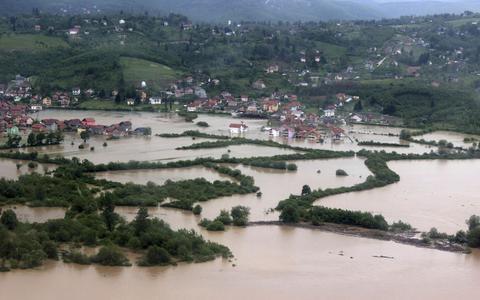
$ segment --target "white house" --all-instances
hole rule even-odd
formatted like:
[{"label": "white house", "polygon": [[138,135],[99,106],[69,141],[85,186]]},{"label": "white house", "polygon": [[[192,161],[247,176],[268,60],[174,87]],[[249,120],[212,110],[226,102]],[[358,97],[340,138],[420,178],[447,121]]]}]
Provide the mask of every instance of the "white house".
[{"label": "white house", "polygon": [[335,110],[331,109],[328,109],[324,110],[324,116],[327,117],[334,117],[335,115]]},{"label": "white house", "polygon": [[81,93],[81,89],[78,87],[76,87],[72,89],[72,95],[75,96],[79,96]]},{"label": "white house", "polygon": [[269,135],[272,137],[278,137],[280,134],[280,130],[278,129],[272,128],[270,131]]},{"label": "white house", "polygon": [[229,126],[230,133],[237,134],[246,132],[248,130],[248,126],[241,122],[240,124],[236,123],[231,123]]},{"label": "white house", "polygon": [[157,105],[162,104],[162,98],[160,97],[150,97],[149,100],[150,104],[153,105]]},{"label": "white house", "polygon": [[31,105],[30,108],[30,110],[35,111],[40,111],[44,108],[40,105]]}]

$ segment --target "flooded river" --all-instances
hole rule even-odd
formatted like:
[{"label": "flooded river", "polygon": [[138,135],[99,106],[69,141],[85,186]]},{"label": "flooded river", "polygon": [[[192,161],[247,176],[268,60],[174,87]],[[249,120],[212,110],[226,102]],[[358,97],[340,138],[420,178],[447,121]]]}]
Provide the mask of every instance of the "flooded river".
[{"label": "flooded river", "polygon": [[[254,194],[225,197],[201,203],[203,210],[201,218],[189,212],[165,208],[149,208],[150,214],[166,221],[175,229],[186,228],[199,231],[205,238],[228,246],[236,256],[232,262],[222,259],[200,264],[184,264],[174,267],[141,268],[136,266],[124,268],[73,265],[50,261],[38,269],[0,273],[0,299],[231,299],[412,299],[432,299],[473,298],[480,293],[480,252],[467,255],[420,248],[382,241],[322,232],[317,230],[271,226],[260,226],[244,228],[229,228],[224,232],[208,232],[197,225],[202,217],[213,218],[223,209],[229,209],[237,204],[251,207],[251,220],[278,220],[278,214],[269,211],[291,194],[298,194],[305,183],[313,189],[347,186],[362,182],[371,174],[360,157],[325,160],[295,161],[299,171],[291,172],[242,166],[232,166],[253,177],[263,194],[260,198]],[[399,183],[379,189],[330,197],[317,202],[323,205],[382,213],[390,221],[403,219],[421,230],[435,226],[441,231],[453,232],[465,227],[464,220],[474,213],[480,214],[480,202],[474,178],[480,166],[480,161],[403,161],[389,163],[390,167],[402,177]],[[214,149],[181,151],[174,148],[204,140],[200,139],[128,138],[108,142],[108,146],[103,148],[104,137],[94,137],[89,142],[96,150],[78,150],[79,137],[71,134],[64,145],[44,147],[41,152],[81,157],[97,162],[140,160],[155,160],[166,161],[207,156],[221,157],[228,149]],[[59,111],[50,110],[39,113],[39,118],[56,118],[61,119],[93,117],[102,125],[131,120],[134,127],[151,126],[154,134],[198,129],[195,124],[186,122],[172,114]],[[199,167],[170,170],[141,170],[98,173],[96,177],[121,182],[132,182],[143,184],[149,181],[162,184],[167,180],[179,180],[203,177],[209,180],[233,180],[211,170]],[[399,128],[355,126],[350,134],[353,139],[398,143]],[[31,222],[63,217],[64,209],[15,207],[20,220]],[[290,150],[246,145],[230,147],[230,156],[242,157],[291,153]],[[202,130],[217,134],[228,134],[228,123],[239,121],[228,117],[200,115],[197,121],[206,121],[212,126]],[[354,142],[315,144],[291,140],[295,145],[336,150],[360,150]],[[27,169],[22,168],[17,172],[15,162],[0,159],[0,177],[15,178]],[[269,138],[259,129],[267,123],[263,120],[247,120],[250,129],[246,136],[250,138]],[[411,148],[385,148],[390,151],[423,153],[431,148],[413,144]],[[134,218],[137,208],[117,206],[116,211],[129,220]],[[338,178],[334,172],[343,168],[350,176]]]},{"label": "flooded river", "polygon": [[[246,229],[236,229],[221,233],[209,234],[204,232],[206,238],[227,244],[237,256],[233,263],[221,259],[206,263],[142,269],[138,267],[116,268],[93,266],[82,266],[51,262],[37,270],[23,270],[0,274],[0,290],[4,299],[35,299],[39,300],[62,299],[231,299],[339,299],[461,299],[470,298],[479,293],[478,280],[480,276],[480,258],[478,254],[462,255],[401,245],[390,242],[356,238],[304,229],[295,229],[272,227],[255,227]],[[375,258],[382,255],[394,258],[390,259]]]},{"label": "flooded river", "polygon": [[465,220],[474,214],[480,215],[480,199],[478,185],[475,179],[480,169],[480,160],[452,161],[436,161],[397,161],[388,163],[389,167],[400,175],[401,179],[398,183],[377,189],[334,196],[319,200],[315,203],[331,207],[374,212],[384,215],[389,222],[396,221],[400,219],[409,223],[420,230],[427,231],[434,226],[442,232],[454,233],[461,229],[466,229]]}]

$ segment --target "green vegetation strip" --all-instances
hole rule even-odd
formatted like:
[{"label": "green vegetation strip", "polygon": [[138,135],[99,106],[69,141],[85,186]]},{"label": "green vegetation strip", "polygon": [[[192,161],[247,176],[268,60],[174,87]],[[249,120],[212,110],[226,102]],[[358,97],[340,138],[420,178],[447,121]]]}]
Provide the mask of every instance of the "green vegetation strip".
[{"label": "green vegetation strip", "polygon": [[[19,268],[23,269],[41,266],[46,259],[56,260],[61,259],[66,262],[84,264],[89,264],[93,263],[110,266],[127,266],[131,265],[122,249],[134,250],[143,254],[137,264],[143,266],[170,265],[179,262],[202,262],[214,259],[219,256],[230,257],[231,253],[227,247],[207,241],[193,231],[185,230],[174,231],[162,220],[149,218],[146,208],[140,208],[135,219],[131,222],[127,222],[116,213],[111,199],[105,199],[98,211],[91,207],[81,211],[77,208],[72,208],[64,219],[50,220],[44,223],[23,223],[18,221],[15,213],[11,210],[4,211],[0,218],[0,271],[7,271]],[[96,255],[88,256],[76,250],[76,245],[88,246],[92,247],[103,245]]]},{"label": "green vegetation strip", "polygon": [[380,142],[368,141],[361,141],[363,142],[358,142],[358,145],[361,146],[367,146],[386,147],[393,147],[408,148],[411,146],[407,144],[389,143]]}]

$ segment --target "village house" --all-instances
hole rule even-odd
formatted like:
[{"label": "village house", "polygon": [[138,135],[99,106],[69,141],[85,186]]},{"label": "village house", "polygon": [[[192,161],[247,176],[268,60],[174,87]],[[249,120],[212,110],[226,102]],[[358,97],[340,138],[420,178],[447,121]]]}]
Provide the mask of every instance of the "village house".
[{"label": "village house", "polygon": [[37,123],[32,125],[32,132],[35,133],[43,133],[47,131],[47,129],[45,125],[40,123]]},{"label": "village house", "polygon": [[14,125],[8,125],[7,128],[7,134],[10,136],[15,136],[20,134],[20,131],[18,127]]},{"label": "village house", "polygon": [[79,96],[81,93],[81,89],[78,87],[74,87],[72,90],[72,95],[75,96]]},{"label": "village house", "polygon": [[82,121],[79,119],[72,119],[70,120],[65,120],[64,123],[65,124],[67,129],[70,130],[76,130],[80,127],[82,126]]},{"label": "village house", "polygon": [[68,34],[71,36],[75,36],[79,34],[80,32],[80,28],[75,28],[77,27],[69,29]]},{"label": "village house", "polygon": [[271,65],[266,68],[266,73],[270,73],[268,74],[279,72],[279,66],[275,64],[273,65]]},{"label": "village house", "polygon": [[56,119],[44,119],[43,118],[42,123],[47,131],[57,131],[58,129],[58,122],[60,122]]},{"label": "village house", "polygon": [[43,108],[42,105],[33,104],[31,105],[30,106],[30,110],[36,112],[36,111],[40,111],[44,109]]},{"label": "village house", "polygon": [[259,80],[255,81],[252,85],[252,87],[255,89],[265,89],[266,87],[265,82],[264,84],[263,80]]},{"label": "village house", "polygon": [[279,101],[277,100],[265,99],[262,104],[262,107],[263,111],[270,113],[274,113],[278,111],[279,107]]},{"label": "village house", "polygon": [[50,97],[46,97],[42,99],[42,105],[46,106],[49,107],[47,106],[52,106],[52,99]]},{"label": "village house", "polygon": [[82,125],[86,127],[88,127],[96,125],[95,119],[93,118],[84,118],[82,121]]},{"label": "village house", "polygon": [[241,101],[244,102],[248,102],[249,101],[249,97],[246,95],[241,95],[240,98]]},{"label": "village house", "polygon": [[238,134],[246,132],[248,130],[248,126],[242,121],[241,123],[231,123],[229,126],[230,133],[234,134]]},{"label": "village house", "polygon": [[149,99],[149,103],[152,105],[158,105],[162,104],[162,98],[160,97],[150,97]]},{"label": "village house", "polygon": [[322,111],[324,112],[324,116],[327,117],[334,117],[335,115],[336,107],[333,105],[329,105]]},{"label": "village house", "polygon": [[206,89],[204,89],[200,87],[194,87],[194,93],[197,97],[202,98],[207,98],[207,94],[205,90]]}]

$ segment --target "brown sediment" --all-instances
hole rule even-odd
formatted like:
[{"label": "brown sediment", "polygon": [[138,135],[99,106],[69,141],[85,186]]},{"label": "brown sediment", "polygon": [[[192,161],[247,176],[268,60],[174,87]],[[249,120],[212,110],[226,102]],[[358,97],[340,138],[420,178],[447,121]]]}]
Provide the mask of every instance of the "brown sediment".
[{"label": "brown sediment", "polygon": [[388,241],[392,241],[398,243],[418,247],[438,250],[459,253],[470,253],[468,247],[455,243],[451,243],[447,240],[434,240],[430,243],[426,243],[421,239],[414,237],[419,232],[413,232],[413,231],[402,233],[398,233],[365,228],[354,226],[340,224],[326,223],[319,225],[314,225],[307,223],[286,223],[279,221],[257,221],[253,222],[249,222],[248,226],[281,226],[317,230],[350,236]]}]

